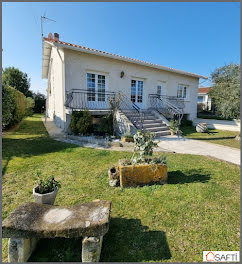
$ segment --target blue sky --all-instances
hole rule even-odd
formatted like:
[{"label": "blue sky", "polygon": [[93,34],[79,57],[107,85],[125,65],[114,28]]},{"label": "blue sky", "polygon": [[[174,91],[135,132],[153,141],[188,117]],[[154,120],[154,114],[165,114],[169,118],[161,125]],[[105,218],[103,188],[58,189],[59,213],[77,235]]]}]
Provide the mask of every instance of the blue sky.
[{"label": "blue sky", "polygon": [[[3,67],[14,66],[27,73],[31,80],[31,90],[46,93],[46,81],[41,79],[41,63],[42,49],[40,23],[40,16],[45,15],[50,18],[57,22],[45,22],[44,27],[44,35],[56,32],[60,33],[60,40],[77,44],[155,63],[166,66],[207,76],[217,67],[233,62],[240,63],[240,6],[239,2],[216,3],[114,3],[3,3]],[[210,84],[200,80],[202,86]]]}]

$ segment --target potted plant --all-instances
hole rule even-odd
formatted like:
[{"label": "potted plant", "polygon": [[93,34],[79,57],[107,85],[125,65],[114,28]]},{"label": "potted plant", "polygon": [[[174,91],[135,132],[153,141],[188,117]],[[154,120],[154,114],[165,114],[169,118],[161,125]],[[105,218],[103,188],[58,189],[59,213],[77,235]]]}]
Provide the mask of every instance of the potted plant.
[{"label": "potted plant", "polygon": [[177,134],[179,130],[178,125],[178,121],[176,120],[171,119],[170,122],[170,126],[169,126],[171,134],[172,135],[173,135]]},{"label": "potted plant", "polygon": [[134,142],[133,134],[132,136],[130,133],[126,133],[122,135],[124,136],[121,137],[121,141],[124,142]]},{"label": "potted plant", "polygon": [[134,151],[131,159],[121,160],[119,162],[119,168],[120,186],[123,187],[142,185],[149,184],[158,183],[163,184],[167,182],[167,164],[165,156],[160,157],[152,158],[153,148],[158,145],[154,142],[154,135],[149,132],[144,133],[139,130],[134,136]]},{"label": "potted plant", "polygon": [[53,205],[55,201],[56,196],[58,191],[61,186],[62,185],[51,176],[42,180],[39,176],[39,172],[37,172],[38,179],[38,183],[36,187],[33,188],[33,193],[34,199],[36,203],[46,204],[50,204]]}]

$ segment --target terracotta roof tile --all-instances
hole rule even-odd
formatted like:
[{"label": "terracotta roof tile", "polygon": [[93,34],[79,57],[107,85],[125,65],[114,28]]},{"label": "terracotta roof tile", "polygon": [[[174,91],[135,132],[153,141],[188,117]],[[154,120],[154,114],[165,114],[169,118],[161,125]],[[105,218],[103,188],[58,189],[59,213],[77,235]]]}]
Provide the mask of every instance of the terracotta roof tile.
[{"label": "terracotta roof tile", "polygon": [[[196,78],[198,75],[198,74],[193,73],[180,70],[173,68],[160,65],[144,61],[128,57],[115,54],[107,52],[94,49],[83,46],[78,45],[54,39],[44,38],[43,39],[50,42],[57,43],[64,45],[75,47],[83,49],[100,53],[117,57],[134,61],[134,62],[138,62],[148,64],[152,66],[163,67],[167,69],[167,70],[171,70],[185,74],[194,75]],[[203,76],[199,75],[200,76],[205,78],[207,77]]]},{"label": "terracotta roof tile", "polygon": [[211,87],[201,87],[198,89],[198,93],[208,93],[211,89]]}]

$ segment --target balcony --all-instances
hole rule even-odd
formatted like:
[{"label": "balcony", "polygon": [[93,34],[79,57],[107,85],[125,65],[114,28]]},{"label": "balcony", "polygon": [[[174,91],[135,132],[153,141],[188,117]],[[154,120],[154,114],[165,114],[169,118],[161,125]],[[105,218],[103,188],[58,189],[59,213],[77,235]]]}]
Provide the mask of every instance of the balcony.
[{"label": "balcony", "polygon": [[92,110],[109,110],[110,108],[109,103],[109,99],[115,97],[115,93],[113,92],[99,91],[92,90],[72,89],[71,91],[66,94],[66,97],[65,106],[73,110],[81,110],[85,109]]}]

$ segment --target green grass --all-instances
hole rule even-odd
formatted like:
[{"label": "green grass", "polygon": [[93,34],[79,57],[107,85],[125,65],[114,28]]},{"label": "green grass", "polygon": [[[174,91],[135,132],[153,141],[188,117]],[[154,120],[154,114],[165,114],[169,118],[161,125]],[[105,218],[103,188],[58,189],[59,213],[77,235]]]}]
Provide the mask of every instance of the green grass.
[{"label": "green grass", "polygon": [[181,127],[181,129],[184,135],[184,137],[194,139],[208,141],[206,142],[218,144],[226,146],[240,149],[240,141],[234,139],[240,133],[236,131],[227,131],[221,130],[209,129],[209,133],[200,133],[196,132],[196,130],[194,126],[183,126],[185,127]]},{"label": "green grass", "polygon": [[[32,192],[36,169],[42,170],[43,175],[54,175],[57,180],[62,182],[62,186],[57,196],[56,205],[72,205],[99,199],[112,200],[112,208],[109,232],[104,237],[101,260],[107,262],[142,262],[146,261],[181,262],[202,262],[202,250],[240,250],[240,171],[238,166],[200,156],[177,154],[167,154],[168,164],[168,184],[162,186],[157,185],[134,188],[109,188],[107,172],[109,168],[121,158],[130,157],[130,153],[84,148],[55,141],[48,137],[39,116],[33,116],[24,120],[16,132],[11,132],[3,136],[3,158],[2,215],[4,220],[19,204],[33,201]],[[33,262],[44,261],[81,261],[81,239],[46,239],[41,241],[37,249],[29,259]],[[3,239],[3,261],[7,261],[7,239]]]}]

